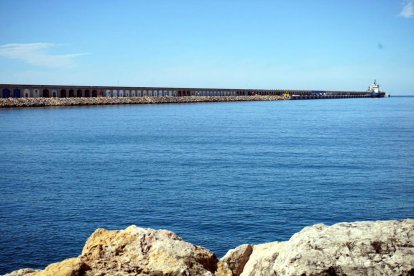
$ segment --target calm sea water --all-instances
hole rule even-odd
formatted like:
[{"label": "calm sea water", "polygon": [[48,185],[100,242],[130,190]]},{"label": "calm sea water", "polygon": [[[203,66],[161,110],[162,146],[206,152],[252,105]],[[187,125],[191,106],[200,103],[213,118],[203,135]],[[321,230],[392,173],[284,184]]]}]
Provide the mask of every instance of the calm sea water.
[{"label": "calm sea water", "polygon": [[145,227],[170,229],[190,242],[207,247],[221,256],[229,249],[244,243],[259,243],[287,239],[304,226],[319,223],[331,224],[344,221],[414,218],[414,98],[391,98],[264,102],[151,105],[16,109],[0,110],[0,274],[22,267],[41,268],[52,262],[79,255],[88,236],[98,227],[118,229],[134,224]]}]

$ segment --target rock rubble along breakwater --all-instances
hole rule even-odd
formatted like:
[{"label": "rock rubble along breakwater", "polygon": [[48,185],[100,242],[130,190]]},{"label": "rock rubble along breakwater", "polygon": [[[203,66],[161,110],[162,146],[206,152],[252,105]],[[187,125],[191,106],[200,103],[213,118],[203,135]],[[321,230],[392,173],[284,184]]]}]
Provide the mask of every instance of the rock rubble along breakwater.
[{"label": "rock rubble along breakwater", "polygon": [[43,270],[21,269],[5,275],[13,276],[74,275],[211,275],[222,276],[255,275],[414,275],[414,219],[401,220],[343,223],[327,226],[320,224],[305,228],[291,237],[289,241],[268,243],[257,245],[243,245],[231,250],[220,260],[208,249],[188,243],[171,231],[147,229],[131,226],[123,230],[113,230],[97,229],[87,241],[80,256],[49,265]]},{"label": "rock rubble along breakwater", "polygon": [[254,96],[204,96],[164,97],[101,97],[67,98],[12,98],[0,99],[0,108],[15,107],[34,107],[57,106],[70,106],[93,105],[105,105],[128,104],[155,104],[178,103],[216,102],[256,101],[272,101],[288,99],[288,97],[273,95],[256,95]]}]

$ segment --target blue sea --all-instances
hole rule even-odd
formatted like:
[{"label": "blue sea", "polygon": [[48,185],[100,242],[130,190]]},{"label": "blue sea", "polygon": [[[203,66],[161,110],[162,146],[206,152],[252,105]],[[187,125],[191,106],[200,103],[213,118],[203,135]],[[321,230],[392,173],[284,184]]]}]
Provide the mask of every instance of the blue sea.
[{"label": "blue sea", "polygon": [[348,99],[259,102],[179,104],[7,109],[0,109],[0,274],[24,267],[41,268],[50,263],[79,255],[86,240],[96,228],[121,229],[133,224],[143,227],[172,230],[189,242],[207,247],[220,257],[230,249],[244,243],[254,244],[287,239],[305,226],[319,223],[332,224],[345,221],[376,220],[414,218],[414,98],[386,98],[382,99]]}]

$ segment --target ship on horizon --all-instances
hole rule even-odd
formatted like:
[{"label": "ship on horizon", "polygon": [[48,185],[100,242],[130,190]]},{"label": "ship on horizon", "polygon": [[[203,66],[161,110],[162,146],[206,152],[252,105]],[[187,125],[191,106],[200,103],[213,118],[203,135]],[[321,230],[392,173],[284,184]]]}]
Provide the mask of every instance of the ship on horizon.
[{"label": "ship on horizon", "polygon": [[374,80],[373,84],[370,85],[367,90],[369,93],[376,94],[384,94],[384,97],[390,97],[390,95],[384,91],[382,89],[379,84],[378,84],[376,80]]}]

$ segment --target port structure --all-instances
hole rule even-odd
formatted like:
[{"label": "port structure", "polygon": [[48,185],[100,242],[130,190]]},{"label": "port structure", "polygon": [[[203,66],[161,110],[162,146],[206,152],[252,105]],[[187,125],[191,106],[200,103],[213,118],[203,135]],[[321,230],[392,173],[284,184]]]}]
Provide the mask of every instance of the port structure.
[{"label": "port structure", "polygon": [[89,86],[67,85],[45,85],[23,84],[0,84],[0,98],[60,98],[103,97],[215,97],[238,96],[283,96],[294,100],[299,99],[321,99],[344,98],[376,98],[385,97],[386,93],[382,91],[379,85],[375,82],[365,91],[348,91],[308,90],[286,89],[231,89],[209,88],[182,88],[160,87],[142,87],[120,86]]}]

